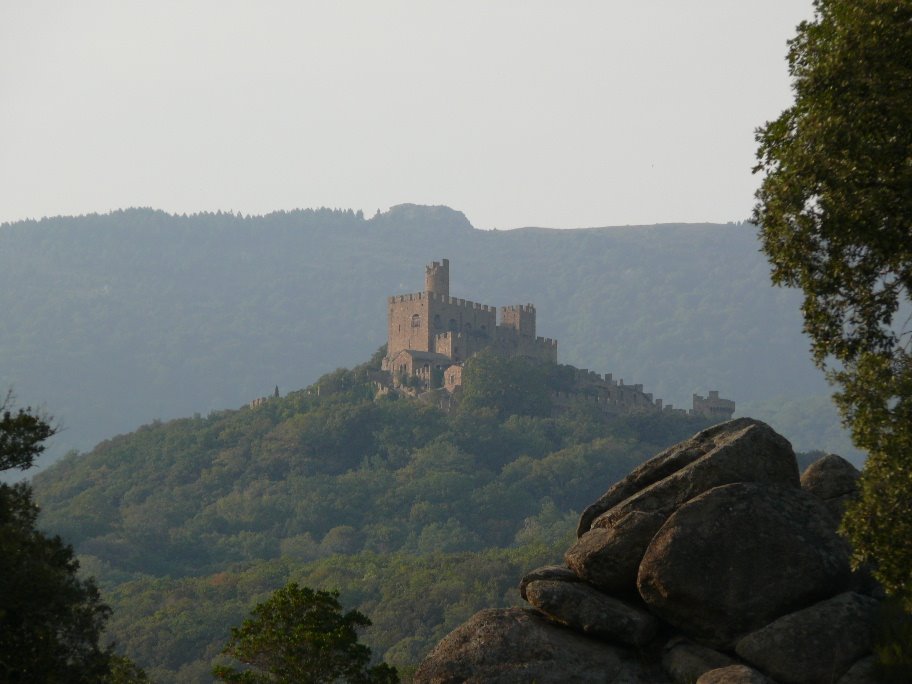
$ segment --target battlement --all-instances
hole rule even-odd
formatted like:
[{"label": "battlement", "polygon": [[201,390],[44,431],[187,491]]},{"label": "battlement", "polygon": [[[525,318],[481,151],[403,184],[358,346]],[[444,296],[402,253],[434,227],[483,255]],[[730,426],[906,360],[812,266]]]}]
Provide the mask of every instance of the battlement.
[{"label": "battlement", "polygon": [[389,296],[387,298],[388,304],[392,304],[419,301],[435,302],[466,309],[471,310],[481,311],[489,313],[496,313],[497,306],[483,304],[460,298],[453,297],[435,292],[418,292]]},{"label": "battlement", "polygon": [[576,383],[589,383],[595,385],[601,385],[611,387],[617,386],[618,382],[613,379],[613,374],[609,373],[602,375],[594,371],[587,369],[576,369]]},{"label": "battlement", "polygon": [[[536,335],[536,308],[532,303],[507,305],[498,307],[449,296],[449,260],[443,259],[426,265],[425,291],[389,296],[388,355],[384,361],[384,369],[414,380],[430,390],[432,382],[432,369],[447,372],[443,385],[451,392],[460,387],[462,363],[485,349],[507,357],[521,357],[543,363],[557,363],[557,340]],[[559,405],[566,407],[574,400],[593,402],[607,412],[656,412],[682,414],[688,413],[645,392],[642,384],[625,385],[623,378],[616,381],[611,373],[602,374],[586,369],[577,369],[570,392],[553,395]],[[706,398],[694,394],[692,414],[721,419],[730,418],[734,410],[734,402],[721,398],[717,390],[711,390]]]},{"label": "battlement", "polygon": [[445,296],[449,296],[449,263],[448,259],[443,259],[442,262],[435,261],[426,266],[425,287],[425,291],[427,292]]},{"label": "battlement", "polygon": [[430,300],[457,307],[488,312],[496,312],[496,307],[482,304],[468,300],[430,292],[426,294]]},{"label": "battlement", "polygon": [[735,410],[735,402],[720,397],[718,390],[710,390],[707,398],[697,394],[693,394],[691,414],[716,419],[730,419]]},{"label": "battlement", "polygon": [[[532,303],[497,307],[449,296],[449,260],[443,259],[426,266],[425,291],[388,297],[389,308],[388,329],[388,354],[382,368],[398,378],[411,378],[413,393],[416,387],[431,388],[436,373],[445,373],[442,384],[451,394],[461,386],[462,364],[477,353],[487,350],[508,357],[520,357],[543,363],[557,363],[557,340],[536,335],[536,309]],[[576,401],[592,402],[608,413],[641,413],[646,412],[683,415],[689,413],[645,392],[643,384],[625,384],[623,379],[614,379],[611,373],[602,374],[586,369],[577,369],[568,392],[553,392],[556,411],[566,410]],[[707,397],[694,394],[690,414],[720,420],[730,419],[735,409],[734,402],[720,397],[718,390],[710,390]],[[250,403],[254,407],[266,402],[264,398]]]},{"label": "battlement", "polygon": [[412,293],[392,296],[388,297],[388,303],[390,304],[408,302],[417,301],[426,299],[426,293]]}]

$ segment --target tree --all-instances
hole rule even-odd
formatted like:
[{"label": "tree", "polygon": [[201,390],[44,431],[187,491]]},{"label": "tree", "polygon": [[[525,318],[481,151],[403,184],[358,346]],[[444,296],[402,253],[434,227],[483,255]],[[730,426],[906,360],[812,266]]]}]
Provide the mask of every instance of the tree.
[{"label": "tree", "polygon": [[857,445],[868,452],[859,499],[850,507],[842,527],[853,543],[856,563],[869,562],[887,591],[912,605],[912,343],[912,51],[912,5],[906,0],[815,0],[815,20],[801,23],[789,44],[788,63],[793,82],[794,104],[758,131],[757,171],[764,172],[753,217],[759,227],[763,249],[771,261],[773,283],[802,288],[804,327],[810,338],[813,358],[838,388],[834,398]]},{"label": "tree", "polygon": [[44,450],[44,441],[56,433],[48,419],[34,413],[30,408],[14,410],[12,406],[12,393],[8,391],[5,398],[0,404],[0,472],[11,468],[28,469],[33,465],[35,460]]},{"label": "tree", "polygon": [[528,361],[521,357],[502,357],[490,351],[484,351],[470,358],[466,363],[462,378],[462,397],[460,401],[460,409],[471,412],[481,409],[494,409],[502,421],[512,415],[525,415],[545,417],[550,415],[551,407],[548,384],[548,370],[546,366]]},{"label": "tree", "polygon": [[338,601],[338,592],[317,591],[290,583],[277,591],[265,602],[257,605],[240,628],[232,627],[230,638],[222,653],[250,666],[243,670],[224,665],[213,667],[213,675],[223,681],[251,684],[289,682],[326,683],[339,681],[388,684],[399,681],[395,669],[385,664],[369,667],[371,653],[368,647],[358,643],[357,629],[371,624],[367,617],[355,610],[344,613]]},{"label": "tree", "polygon": [[[99,639],[110,610],[102,601],[94,582],[77,577],[78,565],[71,548],[58,537],[48,537],[36,529],[37,507],[32,500],[31,489],[27,484],[0,484],[0,682],[88,682],[110,681],[112,653],[99,647]],[[48,419],[36,414],[29,408],[14,410],[9,392],[0,404],[0,472],[11,468],[28,469],[44,448],[43,442],[56,431]],[[132,681],[136,679],[121,678],[117,681]],[[132,665],[134,673],[142,671]]]}]

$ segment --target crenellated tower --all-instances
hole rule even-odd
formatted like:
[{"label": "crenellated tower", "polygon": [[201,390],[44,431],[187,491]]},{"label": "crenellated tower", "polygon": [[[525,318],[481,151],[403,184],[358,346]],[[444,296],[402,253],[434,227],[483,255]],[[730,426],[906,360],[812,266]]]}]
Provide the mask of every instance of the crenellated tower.
[{"label": "crenellated tower", "polygon": [[434,262],[426,266],[425,287],[426,292],[433,293],[445,297],[449,297],[449,260],[443,258],[441,262]]},{"label": "crenellated tower", "polygon": [[504,306],[500,309],[501,316],[501,320],[500,324],[502,327],[516,330],[520,336],[534,339],[536,335],[536,312],[535,307],[531,304],[522,305]]},{"label": "crenellated tower", "polygon": [[506,356],[523,356],[534,360],[556,362],[557,342],[549,339],[536,338],[536,312],[531,304],[503,307],[499,324],[496,307],[449,296],[449,259],[443,259],[426,265],[424,292],[388,297],[388,351],[382,367],[401,377],[418,377],[423,380],[455,364],[460,364],[485,348]]}]

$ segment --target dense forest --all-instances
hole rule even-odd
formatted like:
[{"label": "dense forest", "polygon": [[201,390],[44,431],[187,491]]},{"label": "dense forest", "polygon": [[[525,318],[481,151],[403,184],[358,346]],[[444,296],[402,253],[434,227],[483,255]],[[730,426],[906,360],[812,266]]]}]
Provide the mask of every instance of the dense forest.
[{"label": "dense forest", "polygon": [[344,210],[302,210],[251,217],[222,213],[175,216],[146,208],[0,225],[0,387],[12,386],[22,404],[44,405],[63,428],[51,443],[51,459],[71,449],[88,450],[101,440],[146,423],[237,407],[279,386],[285,392],[306,386],[339,365],[354,365],[386,339],[385,295],[422,289],[424,264],[445,256],[451,260],[453,295],[488,304],[536,303],[540,334],[559,339],[559,360],[614,375],[676,405],[689,405],[691,393],[717,389],[738,402],[738,414],[764,418],[803,449],[824,448],[855,458],[828,398],[829,388],[808,359],[796,292],[770,288],[767,263],[759,252],[754,226],[696,224],[559,230],[532,228],[504,231],[475,230],[463,214],[447,208],[402,205],[370,218]]},{"label": "dense forest", "polygon": [[407,672],[442,635],[480,608],[518,603],[517,580],[528,567],[557,561],[574,531],[579,511],[639,462],[707,425],[703,420],[679,415],[632,415],[608,420],[586,401],[553,418],[548,398],[569,370],[562,366],[535,367],[515,361],[485,359],[486,373],[467,372],[463,402],[449,413],[416,399],[377,397],[368,372],[379,364],[379,352],[367,364],[323,376],[316,385],[255,406],[147,425],[133,433],[106,440],[89,453],[69,456],[34,478],[35,496],[42,509],[41,526],[74,544],[84,572],[95,576],[113,610],[108,635],[158,682],[194,682],[204,678],[226,638],[227,625],[238,623],[253,605],[290,580],[321,589],[340,589],[344,603],[367,614],[375,623],[364,636],[376,655]]}]

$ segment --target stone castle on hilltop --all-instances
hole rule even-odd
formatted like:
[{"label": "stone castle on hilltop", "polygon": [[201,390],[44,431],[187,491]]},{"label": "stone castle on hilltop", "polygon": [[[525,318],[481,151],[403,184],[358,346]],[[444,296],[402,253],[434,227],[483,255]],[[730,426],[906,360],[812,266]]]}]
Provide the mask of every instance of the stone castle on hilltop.
[{"label": "stone castle on hilltop", "polygon": [[[387,353],[380,368],[388,373],[389,383],[394,389],[421,391],[441,387],[451,395],[461,388],[463,363],[476,353],[486,350],[508,357],[519,356],[538,363],[557,363],[557,340],[536,336],[536,310],[532,304],[500,306],[499,322],[497,308],[449,296],[449,261],[444,259],[426,266],[425,287],[423,292],[388,297],[388,330]],[[602,375],[584,369],[577,370],[572,391],[556,392],[551,397],[558,412],[581,400],[593,402],[607,414],[649,412],[688,413],[644,392],[642,385],[625,385],[623,380],[614,380],[611,374]],[[723,421],[731,418],[735,409],[735,402],[720,397],[718,391],[710,391],[707,398],[694,393],[691,414]]]},{"label": "stone castle on hilltop", "polygon": [[425,291],[388,297],[388,347],[382,368],[391,372],[394,378],[415,378],[430,383],[435,371],[442,372],[447,385],[458,386],[463,362],[483,349],[507,356],[521,356],[534,361],[557,363],[557,341],[536,336],[536,314],[534,306],[530,304],[501,307],[498,325],[496,307],[451,297],[449,293],[449,261],[445,258],[426,267]]}]

